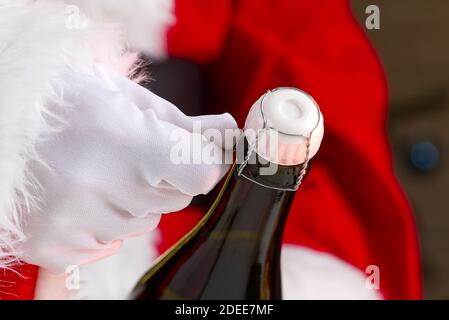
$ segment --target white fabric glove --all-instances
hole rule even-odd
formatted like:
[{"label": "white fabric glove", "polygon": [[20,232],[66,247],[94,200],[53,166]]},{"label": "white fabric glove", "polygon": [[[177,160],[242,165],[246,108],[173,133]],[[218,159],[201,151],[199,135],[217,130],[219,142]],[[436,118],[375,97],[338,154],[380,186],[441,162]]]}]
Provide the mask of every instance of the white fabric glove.
[{"label": "white fabric glove", "polygon": [[[155,228],[160,220],[160,214],[181,210],[191,202],[193,196],[208,193],[230,168],[222,163],[224,152],[218,144],[208,141],[202,133],[192,134],[194,121],[201,121],[202,130],[213,128],[220,130],[237,128],[236,122],[229,114],[192,117],[188,117],[173,105],[128,79],[98,64],[91,74],[67,74],[63,96],[65,105],[57,115],[65,122],[59,132],[37,146],[39,155],[47,167],[40,164],[33,164],[30,170],[39,183],[39,210],[25,217],[23,227],[28,239],[22,244],[20,257],[23,261],[43,267],[54,273],[63,273],[68,266],[85,264],[116,253],[125,238],[143,234]],[[174,130],[188,141],[208,147],[214,157],[214,164],[174,164],[170,158],[172,147],[180,142],[169,139]]]}]

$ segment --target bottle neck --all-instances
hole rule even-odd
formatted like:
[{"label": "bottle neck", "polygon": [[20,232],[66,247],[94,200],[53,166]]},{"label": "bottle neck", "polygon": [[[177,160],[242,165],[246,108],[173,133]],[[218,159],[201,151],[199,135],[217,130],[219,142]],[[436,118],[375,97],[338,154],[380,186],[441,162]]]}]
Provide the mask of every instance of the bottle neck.
[{"label": "bottle neck", "polygon": [[250,147],[247,139],[245,138],[236,146],[237,162],[237,172],[239,177],[245,178],[263,187],[279,190],[292,191],[297,191],[298,187],[309,171],[309,160],[302,164],[289,166],[273,163],[258,155],[254,150],[250,151]]},{"label": "bottle neck", "polygon": [[287,189],[294,185],[302,168],[301,166],[278,166],[275,174],[269,175],[265,175],[261,174],[261,168],[260,164],[248,164],[239,175],[238,168],[236,165],[230,174],[232,174],[232,181],[227,187],[230,199],[222,199],[228,204],[239,204],[234,207],[221,211],[222,216],[218,218],[229,222],[229,227],[247,234],[253,234],[254,238],[271,243],[279,242],[282,235],[284,224],[290,210],[290,206],[295,194],[296,193]]},{"label": "bottle neck", "polygon": [[248,164],[240,171],[242,172],[237,171],[238,175],[244,178],[246,178],[259,185],[265,188],[283,191],[296,191],[298,185],[298,181],[302,181],[308,173],[308,163],[307,167],[303,164],[295,166],[284,166],[271,163],[262,164],[258,163],[256,164]]},{"label": "bottle neck", "polygon": [[[204,221],[203,226],[200,230],[200,237],[220,249],[220,254],[215,257],[211,253],[211,259],[216,259],[215,268],[228,268],[229,261],[233,261],[232,267],[233,271],[226,275],[229,288],[242,287],[238,292],[246,292],[246,296],[255,299],[281,299],[280,254],[284,227],[295,192],[272,188],[272,186],[281,188],[292,181],[291,175],[300,171],[301,167],[287,167],[279,166],[276,174],[269,176],[257,175],[259,164],[249,164],[244,169],[246,174],[252,174],[261,183],[256,183],[238,174],[238,165],[234,165],[219,196]],[[219,281],[211,277],[211,284],[218,285]],[[254,275],[248,279],[242,275]],[[261,184],[268,183],[268,187]]]},{"label": "bottle neck", "polygon": [[[216,225],[219,229],[234,228],[239,228],[242,232],[256,234],[258,238],[278,236],[278,232],[282,233],[284,220],[286,220],[295,192],[290,189],[296,185],[299,177],[305,178],[308,174],[308,167],[304,169],[304,164],[292,166],[275,165],[262,160],[254,153],[243,169],[239,170],[240,163],[234,164],[223,186],[219,196],[208,214],[212,220],[224,222]],[[270,174],[265,174],[274,168],[276,169]]]}]

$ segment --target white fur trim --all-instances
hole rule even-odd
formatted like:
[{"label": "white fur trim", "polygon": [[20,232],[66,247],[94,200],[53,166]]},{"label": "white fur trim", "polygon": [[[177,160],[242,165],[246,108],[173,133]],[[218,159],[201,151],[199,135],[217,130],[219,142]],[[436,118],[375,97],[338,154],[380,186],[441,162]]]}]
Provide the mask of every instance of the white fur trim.
[{"label": "white fur trim", "polygon": [[135,50],[144,52],[154,59],[164,58],[167,52],[166,41],[166,33],[169,27],[175,23],[174,6],[174,0],[70,0],[65,0],[68,4],[77,5],[86,17],[99,22],[114,23],[124,27],[125,36],[130,47]]},{"label": "white fur trim", "polygon": [[316,251],[309,248],[293,245],[284,245],[282,251],[281,262],[283,289],[283,296],[285,300],[308,299],[333,299],[350,300],[354,299],[361,300],[374,300],[381,299],[381,295],[378,290],[367,287],[366,282],[367,276],[351,265],[332,255]]},{"label": "white fur trim", "polygon": [[53,0],[0,0],[0,189],[0,268],[11,262],[18,253],[13,250],[24,237],[20,227],[21,214],[30,211],[36,203],[32,195],[38,186],[26,169],[28,161],[39,161],[34,150],[34,145],[52,131],[46,120],[51,116],[47,107],[50,102],[58,101],[57,105],[63,107],[58,90],[63,80],[61,74],[65,72],[78,72],[89,70],[94,62],[106,63],[122,73],[127,72],[136,57],[126,54],[120,34],[117,28],[88,21],[79,28],[67,25],[67,5]]}]

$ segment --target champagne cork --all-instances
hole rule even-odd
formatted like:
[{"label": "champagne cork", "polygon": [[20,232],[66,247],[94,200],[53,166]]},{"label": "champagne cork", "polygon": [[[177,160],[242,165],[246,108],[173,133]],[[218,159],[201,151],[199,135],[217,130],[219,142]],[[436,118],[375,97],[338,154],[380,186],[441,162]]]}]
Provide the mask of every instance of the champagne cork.
[{"label": "champagne cork", "polygon": [[262,157],[271,162],[289,166],[302,164],[313,157],[317,153],[324,135],[324,121],[318,105],[310,95],[296,88],[278,88],[268,92],[254,103],[251,108],[245,123],[245,134],[250,145],[254,146],[256,152]]}]

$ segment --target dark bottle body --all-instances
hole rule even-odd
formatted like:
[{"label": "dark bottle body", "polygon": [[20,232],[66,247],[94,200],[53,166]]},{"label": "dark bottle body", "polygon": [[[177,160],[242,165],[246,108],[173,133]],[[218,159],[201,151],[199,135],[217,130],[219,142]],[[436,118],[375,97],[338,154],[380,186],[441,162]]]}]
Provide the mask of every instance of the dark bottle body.
[{"label": "dark bottle body", "polygon": [[[239,300],[282,299],[280,267],[280,253],[284,226],[295,192],[282,190],[284,187],[293,185],[301,172],[302,166],[279,166],[276,174],[268,176],[258,176],[259,166],[255,164],[248,164],[244,170],[247,176],[251,176],[257,183],[237,175],[237,165],[233,166],[216,200],[209,211],[196,227],[163,256],[147,274],[139,282],[131,295],[132,299],[144,300],[149,299],[233,299]],[[265,185],[276,187],[270,188]]]}]

